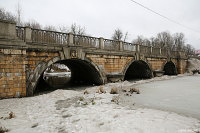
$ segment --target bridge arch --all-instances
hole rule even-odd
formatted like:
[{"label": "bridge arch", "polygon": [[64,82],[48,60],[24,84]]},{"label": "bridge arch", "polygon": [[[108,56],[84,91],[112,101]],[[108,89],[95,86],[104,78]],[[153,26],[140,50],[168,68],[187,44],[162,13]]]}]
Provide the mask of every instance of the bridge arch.
[{"label": "bridge arch", "polygon": [[165,63],[163,67],[164,75],[177,75],[177,68],[174,62],[170,61],[169,61]]},{"label": "bridge arch", "polygon": [[132,61],[127,65],[126,66],[123,73],[124,75],[124,80],[137,79],[143,79],[152,78],[153,76],[152,71],[148,63],[142,60],[134,60]]},{"label": "bridge arch", "polygon": [[51,65],[55,63],[59,63],[64,64],[71,70],[72,79],[70,80],[74,81],[78,81],[89,82],[93,84],[98,84],[96,85],[104,84],[106,81],[105,75],[97,65],[88,59],[86,58],[82,60],[83,59],[67,59],[61,60],[60,57],[56,57],[46,62],[43,61],[39,63],[32,74],[31,73],[29,77],[27,80],[27,94],[28,96],[32,96],[33,95],[41,77],[43,77],[43,74],[46,69]]}]

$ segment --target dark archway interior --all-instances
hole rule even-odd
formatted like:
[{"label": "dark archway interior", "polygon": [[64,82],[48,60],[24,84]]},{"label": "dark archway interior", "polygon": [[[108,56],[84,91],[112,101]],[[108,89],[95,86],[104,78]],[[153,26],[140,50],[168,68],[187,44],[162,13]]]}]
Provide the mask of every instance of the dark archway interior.
[{"label": "dark archway interior", "polygon": [[38,80],[37,86],[36,86],[34,94],[37,94],[43,91],[49,91],[54,89],[46,83],[43,78],[43,73]]},{"label": "dark archway interior", "polygon": [[71,71],[71,83],[74,84],[94,84],[98,85],[103,84],[103,81],[100,75],[100,74],[92,64],[88,62],[82,60],[74,59],[68,59],[70,60],[66,60],[59,62],[65,64]]},{"label": "dark archway interior", "polygon": [[175,64],[171,61],[169,62],[167,62],[164,67],[164,69],[163,72],[164,70],[164,75],[177,75],[177,72]]},{"label": "dark archway interior", "polygon": [[[90,63],[86,61],[77,59],[70,59],[68,60],[63,60],[55,63],[57,63],[64,64],[69,68],[71,72],[71,76],[70,80],[67,84],[63,83],[63,86],[61,85],[63,87],[58,87],[61,88],[66,88],[70,86],[74,86],[91,85],[99,85],[103,84],[103,79],[102,79],[100,74],[96,68]],[[51,86],[45,82],[42,75],[39,80],[35,90],[35,93],[44,91],[57,89],[59,89]]]},{"label": "dark archway interior", "polygon": [[124,80],[139,79],[143,79],[152,78],[152,72],[147,63],[143,61],[139,60],[137,61],[135,61],[130,65],[125,74],[125,76]]}]

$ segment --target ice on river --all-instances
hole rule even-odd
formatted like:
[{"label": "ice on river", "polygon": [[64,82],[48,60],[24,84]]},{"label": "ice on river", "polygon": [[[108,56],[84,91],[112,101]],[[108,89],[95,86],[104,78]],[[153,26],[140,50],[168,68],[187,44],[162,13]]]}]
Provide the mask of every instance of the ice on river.
[{"label": "ice on river", "polygon": [[171,80],[167,80],[154,82],[143,84],[137,85],[136,87],[140,88],[141,94],[140,96],[136,95],[133,99],[138,105],[139,106],[143,105],[142,106],[166,110],[182,114],[196,118],[200,119],[200,76],[198,75],[194,75],[190,76],[186,76],[178,78]]}]

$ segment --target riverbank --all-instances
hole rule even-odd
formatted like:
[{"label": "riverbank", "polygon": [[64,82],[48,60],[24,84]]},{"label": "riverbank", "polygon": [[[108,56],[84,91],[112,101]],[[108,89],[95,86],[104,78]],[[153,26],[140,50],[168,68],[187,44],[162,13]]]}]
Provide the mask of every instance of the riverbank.
[{"label": "riverbank", "polygon": [[[176,76],[171,77],[169,76],[164,76],[151,79],[133,82],[126,81],[119,83],[113,83],[107,84],[103,87],[106,92],[101,94],[95,92],[100,88],[97,86],[86,88],[86,89],[89,94],[83,94],[85,90],[59,90],[33,97],[0,100],[0,126],[7,128],[12,133],[46,133],[53,132],[51,133],[80,132],[84,133],[103,132],[113,132],[117,133],[126,132],[133,132],[138,133],[142,132],[159,133],[163,132],[167,133],[176,132],[192,132],[199,130],[200,126],[200,121],[194,118],[182,116],[172,112],[163,111],[145,108],[139,108],[135,106],[135,101],[129,99],[130,97],[141,96],[138,94],[132,94],[126,95],[126,92],[120,90],[121,89],[129,89],[134,86],[140,84],[150,82],[157,80],[163,80],[177,78]],[[120,89],[119,94],[109,94],[110,90],[114,87]],[[11,119],[3,119],[8,116],[9,112],[13,112],[16,116]]]}]

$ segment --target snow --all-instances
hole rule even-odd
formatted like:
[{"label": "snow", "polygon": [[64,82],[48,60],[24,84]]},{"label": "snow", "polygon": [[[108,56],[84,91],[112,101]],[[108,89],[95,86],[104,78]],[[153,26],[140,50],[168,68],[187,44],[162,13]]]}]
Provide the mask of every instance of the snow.
[{"label": "snow", "polygon": [[55,77],[53,76],[60,77],[71,77],[71,72],[56,72],[50,73],[44,72],[44,76],[47,77]]},{"label": "snow", "polygon": [[[141,96],[136,94],[130,94],[133,96],[126,96],[124,92],[119,91],[119,94],[109,94],[110,90],[114,87],[127,90],[138,85],[146,83],[162,81],[163,80],[168,80],[186,76],[186,75],[156,77],[152,79],[128,82],[127,81],[116,83],[110,83],[103,86],[104,90],[108,93],[102,94],[96,93],[99,87],[100,86],[86,87],[86,89],[89,93],[85,95],[82,93],[86,90],[69,90],[66,89],[58,90],[48,93],[32,97],[9,99],[0,100],[0,127],[4,127],[10,130],[9,133],[63,133],[67,132],[72,133],[92,133],[96,132],[119,133],[163,133],[161,132],[170,133],[183,133],[181,132],[193,133],[200,130],[200,120],[191,117],[187,117],[173,112],[159,110],[147,108],[143,108],[135,106],[135,101],[126,97],[134,97],[134,95]],[[11,119],[4,119],[12,110],[16,117]],[[191,59],[193,60],[189,69],[193,69],[192,66],[199,67],[198,63],[199,61]],[[112,102],[113,98],[116,101]]]},{"label": "snow", "polygon": [[[151,133],[162,132],[168,133],[175,132],[191,132],[200,128],[200,121],[194,118],[182,116],[172,112],[158,110],[146,108],[139,108],[133,105],[135,101],[125,101],[120,97],[125,97],[123,92],[114,95],[109,93],[111,88],[115,87],[122,88],[122,87],[127,89],[134,85],[139,84],[150,82],[158,80],[163,80],[177,78],[185,75],[179,75],[178,77],[174,76],[165,76],[147,80],[143,80],[134,82],[130,82],[126,81],[119,83],[112,83],[104,85],[104,89],[107,93],[103,94],[95,93],[99,87],[97,86],[86,88],[89,94],[85,95],[83,94],[84,90],[58,90],[45,94],[37,96],[24,98],[8,99],[0,100],[0,117],[6,117],[10,111],[15,113],[16,117],[11,119],[0,119],[0,125],[9,129],[11,133],[39,133],[72,132],[78,133],[111,132],[115,133],[128,132],[132,132],[136,133],[145,132]],[[118,102],[110,102],[114,97],[120,101]]]}]

